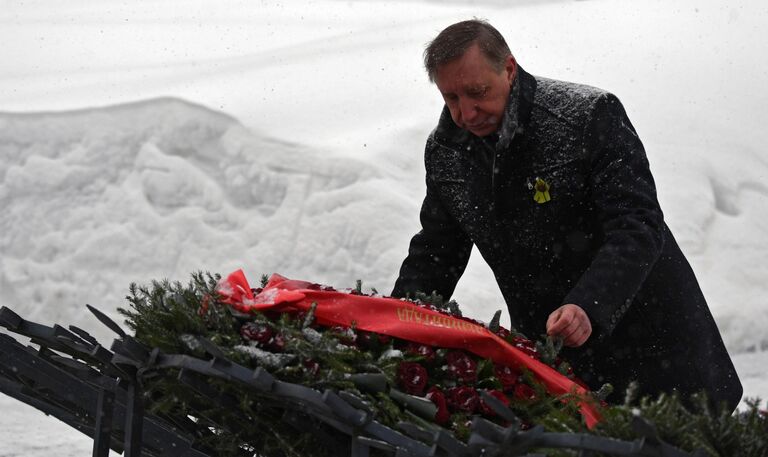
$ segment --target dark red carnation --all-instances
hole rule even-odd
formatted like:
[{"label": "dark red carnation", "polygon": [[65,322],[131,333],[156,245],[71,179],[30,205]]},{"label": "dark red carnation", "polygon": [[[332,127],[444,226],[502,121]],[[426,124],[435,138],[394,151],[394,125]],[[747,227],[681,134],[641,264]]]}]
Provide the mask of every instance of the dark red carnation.
[{"label": "dark red carnation", "polygon": [[[487,393],[502,402],[505,406],[509,406],[510,402],[507,396],[503,392],[496,390],[488,390]],[[496,413],[483,401],[481,396],[480,409],[483,414],[489,416],[496,416]]]},{"label": "dark red carnation", "polygon": [[520,383],[515,386],[514,393],[514,398],[520,400],[536,400],[536,393],[534,389],[527,385],[522,383]]},{"label": "dark red carnation", "polygon": [[240,333],[243,338],[250,341],[254,341],[261,346],[266,346],[273,337],[274,333],[272,329],[268,325],[254,322],[247,322],[241,326]]},{"label": "dark red carnation", "polygon": [[478,408],[480,403],[480,399],[479,395],[475,389],[467,386],[461,386],[448,389],[447,392],[447,402],[450,409],[456,412],[463,412],[469,414],[474,413]]},{"label": "dark red carnation", "polygon": [[455,379],[466,384],[474,384],[477,380],[477,363],[467,354],[465,352],[456,350],[449,352],[446,356],[446,361],[448,373]]},{"label": "dark red carnation", "polygon": [[508,366],[498,364],[494,364],[494,373],[497,378],[500,382],[504,391],[508,392],[512,390],[518,382],[520,373]]},{"label": "dark red carnation", "polygon": [[447,423],[450,419],[450,414],[448,410],[447,400],[443,391],[433,385],[428,390],[426,394],[426,398],[434,403],[437,407],[437,411],[435,415],[435,422],[440,425]]},{"label": "dark red carnation", "polygon": [[426,361],[430,361],[434,360],[435,356],[435,351],[431,346],[410,342],[409,342],[405,349],[406,353],[423,357]]},{"label": "dark red carnation", "polygon": [[417,362],[401,362],[398,367],[398,383],[406,393],[413,395],[422,395],[427,384],[428,378],[427,370]]}]

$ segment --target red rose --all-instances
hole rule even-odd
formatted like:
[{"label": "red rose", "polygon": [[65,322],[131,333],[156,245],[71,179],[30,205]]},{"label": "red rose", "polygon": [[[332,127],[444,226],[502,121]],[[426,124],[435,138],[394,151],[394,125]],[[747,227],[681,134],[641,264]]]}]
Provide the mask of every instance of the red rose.
[{"label": "red rose", "polygon": [[261,346],[267,345],[273,337],[274,333],[272,329],[268,325],[254,322],[247,322],[240,327],[240,334],[245,340],[254,341]]},{"label": "red rose", "polygon": [[448,422],[450,418],[447,402],[445,395],[439,388],[433,386],[426,392],[426,398],[432,402],[437,406],[437,411],[435,415],[435,422],[442,425]]},{"label": "red rose", "polygon": [[430,361],[434,360],[435,356],[435,352],[433,348],[427,345],[409,342],[405,349],[406,353],[423,357],[426,361]]},{"label": "red rose", "polygon": [[512,340],[512,344],[518,349],[535,359],[540,359],[541,357],[536,348],[535,343],[527,339],[519,337],[514,337]]},{"label": "red rose", "polygon": [[426,369],[418,363],[412,362],[401,362],[398,367],[398,383],[403,389],[408,394],[421,396],[428,381],[428,375]]},{"label": "red rose", "polygon": [[504,391],[507,392],[512,390],[518,382],[520,373],[514,370],[510,367],[505,365],[494,364],[494,373],[497,378],[500,382]]},{"label": "red rose", "polygon": [[467,386],[461,386],[448,389],[447,394],[448,394],[447,401],[450,408],[455,411],[470,414],[474,413],[478,409],[480,402],[480,397],[476,390]]},{"label": "red rose", "polygon": [[462,351],[451,351],[446,355],[447,369],[449,374],[455,379],[466,384],[474,384],[477,380],[477,363],[468,355]]},{"label": "red rose", "polygon": [[[488,390],[487,393],[501,401],[505,406],[509,406],[510,402],[506,395],[502,392],[497,390]],[[484,415],[491,416],[496,416],[496,413],[483,401],[481,396],[480,407],[481,411]]]},{"label": "red rose", "polygon": [[514,398],[520,400],[536,400],[536,393],[534,389],[527,385],[522,383],[520,383],[515,386],[514,393]]}]

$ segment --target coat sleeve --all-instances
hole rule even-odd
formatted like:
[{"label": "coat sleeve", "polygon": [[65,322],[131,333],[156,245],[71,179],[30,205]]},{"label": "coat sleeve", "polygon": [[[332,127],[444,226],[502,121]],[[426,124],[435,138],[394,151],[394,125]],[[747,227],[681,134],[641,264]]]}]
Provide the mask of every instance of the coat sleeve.
[{"label": "coat sleeve", "polygon": [[589,267],[562,302],[580,305],[589,316],[598,339],[609,335],[626,312],[659,256],[663,248],[665,223],[657,200],[655,186],[644,149],[619,100],[611,94],[603,94],[596,103],[584,135],[585,147],[590,154],[591,172],[589,176],[590,198],[596,212],[603,236],[602,243]]},{"label": "coat sleeve", "polygon": [[454,292],[457,283],[465,269],[471,252],[472,242],[445,207],[439,196],[437,186],[429,177],[429,159],[430,153],[428,144],[426,157],[427,165],[427,190],[420,212],[421,230],[411,239],[408,255],[402,265],[391,296],[398,297],[412,296],[417,292],[431,293],[436,292],[442,296],[444,300],[448,300]]}]

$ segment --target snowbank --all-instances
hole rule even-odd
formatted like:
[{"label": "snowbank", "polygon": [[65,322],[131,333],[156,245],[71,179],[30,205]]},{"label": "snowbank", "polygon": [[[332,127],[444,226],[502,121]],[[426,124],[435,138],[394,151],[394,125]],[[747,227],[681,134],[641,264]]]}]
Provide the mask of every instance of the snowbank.
[{"label": "snowbank", "polygon": [[111,312],[121,304],[129,283],[168,277],[185,281],[191,271],[202,269],[225,273],[242,266],[254,276],[275,271],[353,288],[355,278],[364,278],[384,290],[391,283],[410,236],[403,218],[416,210],[414,202],[375,165],[274,140],[248,130],[229,116],[176,99],[158,99],[114,107],[62,113],[0,114],[2,162],[0,166],[0,207],[5,208],[0,224],[0,299],[31,319],[47,322],[70,322],[90,328],[82,321],[85,302]]}]

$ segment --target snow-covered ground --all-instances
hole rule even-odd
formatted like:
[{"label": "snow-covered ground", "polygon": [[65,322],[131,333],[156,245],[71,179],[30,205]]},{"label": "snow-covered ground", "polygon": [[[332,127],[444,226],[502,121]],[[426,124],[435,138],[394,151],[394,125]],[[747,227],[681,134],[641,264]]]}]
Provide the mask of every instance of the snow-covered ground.
[{"label": "snow-covered ground", "polygon": [[[76,0],[65,3],[5,1],[0,9],[0,239],[0,302],[30,319],[46,323],[75,323],[107,342],[112,336],[85,312],[84,303],[92,304],[115,316],[130,283],[165,277],[184,280],[196,269],[225,273],[242,267],[253,280],[269,272],[351,288],[357,278],[385,293],[391,289],[409,240],[418,227],[418,210],[423,193],[422,147],[443,103],[420,69],[423,44],[449,23],[475,16],[487,18],[504,33],[520,64],[531,73],[604,87],[620,96],[648,151],[666,217],[698,275],[749,396],[768,397],[768,308],[762,302],[768,291],[768,178],[767,131],[768,73],[768,8],[762,0],[649,0],[406,2],[317,0],[308,2],[184,1],[129,2]],[[49,455],[74,456],[89,453],[89,439],[0,394],[0,457]],[[467,314],[485,320],[504,305],[489,270],[476,254],[455,295]]]}]

